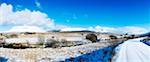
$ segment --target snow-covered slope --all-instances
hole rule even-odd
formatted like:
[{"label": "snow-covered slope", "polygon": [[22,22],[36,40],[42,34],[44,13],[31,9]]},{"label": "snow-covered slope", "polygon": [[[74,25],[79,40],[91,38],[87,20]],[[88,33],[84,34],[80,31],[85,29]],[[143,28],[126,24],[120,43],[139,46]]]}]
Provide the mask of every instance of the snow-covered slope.
[{"label": "snow-covered slope", "polygon": [[46,32],[46,31],[36,26],[16,26],[11,29],[5,32],[44,32],[42,33]]}]

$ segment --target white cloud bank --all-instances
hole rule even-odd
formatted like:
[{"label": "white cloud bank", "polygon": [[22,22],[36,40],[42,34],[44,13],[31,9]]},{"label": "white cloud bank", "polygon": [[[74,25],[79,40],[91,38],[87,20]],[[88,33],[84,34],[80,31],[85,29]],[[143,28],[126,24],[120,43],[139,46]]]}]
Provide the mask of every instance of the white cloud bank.
[{"label": "white cloud bank", "polygon": [[131,26],[121,27],[114,28],[112,27],[106,27],[100,26],[97,26],[93,27],[84,28],[78,27],[74,27],[64,28],[60,30],[63,31],[79,31],[86,30],[98,32],[108,33],[106,32],[113,33],[119,33],[122,34],[120,33],[126,34],[124,33],[133,34],[141,34],[149,32],[150,30],[142,27]]},{"label": "white cloud bank", "polygon": [[[13,26],[37,26],[46,30],[61,29],[61,31],[74,31],[87,30],[99,32],[104,32],[119,33],[123,33],[138,34],[146,33],[146,32],[150,31],[149,27],[148,29],[140,27],[133,26],[121,27],[116,28],[110,27],[105,27],[101,26],[91,27],[86,28],[76,27],[71,27],[60,25],[55,25],[54,20],[50,18],[48,18],[48,15],[39,11],[32,11],[28,9],[17,11],[13,11],[13,7],[14,6],[10,5],[4,3],[0,5],[0,26],[4,26],[2,25],[8,26],[6,25]],[[40,6],[39,2],[38,4],[37,2],[37,6]]]},{"label": "white cloud bank", "polygon": [[27,9],[19,11],[13,11],[13,9],[12,5],[8,5],[4,3],[0,5],[0,25],[10,25],[14,26],[15,24],[15,26],[20,25],[29,25],[42,26],[44,28],[49,28],[53,29],[55,25],[53,19],[48,18],[47,14],[43,13],[39,11],[31,11]]}]

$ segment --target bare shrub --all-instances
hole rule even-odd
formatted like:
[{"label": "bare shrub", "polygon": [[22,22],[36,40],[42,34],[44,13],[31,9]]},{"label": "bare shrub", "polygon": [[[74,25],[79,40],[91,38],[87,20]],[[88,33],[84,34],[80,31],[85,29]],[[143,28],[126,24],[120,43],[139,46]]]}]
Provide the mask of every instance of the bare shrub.
[{"label": "bare shrub", "polygon": [[0,43],[0,47],[3,47],[5,44],[6,43]]},{"label": "bare shrub", "polygon": [[97,36],[94,34],[87,34],[86,36],[86,40],[87,39],[93,42],[97,42]]},{"label": "bare shrub", "polygon": [[46,43],[45,44],[46,49],[48,47],[56,48],[61,46],[59,44],[60,42],[59,41],[52,39],[48,39]]},{"label": "bare shrub", "polygon": [[74,46],[74,45],[73,41],[68,41],[64,39],[62,39],[61,42],[62,47],[67,47]]},{"label": "bare shrub", "polygon": [[114,35],[110,35],[110,37],[109,35],[110,39],[116,39],[118,38]]},{"label": "bare shrub", "polygon": [[17,38],[19,36],[16,34],[12,34],[7,37],[9,38]]},{"label": "bare shrub", "polygon": [[45,44],[46,47],[58,48],[59,47],[67,47],[74,46],[74,42],[72,41],[68,41],[64,39],[63,39],[60,41],[52,39],[48,39],[46,43]]}]

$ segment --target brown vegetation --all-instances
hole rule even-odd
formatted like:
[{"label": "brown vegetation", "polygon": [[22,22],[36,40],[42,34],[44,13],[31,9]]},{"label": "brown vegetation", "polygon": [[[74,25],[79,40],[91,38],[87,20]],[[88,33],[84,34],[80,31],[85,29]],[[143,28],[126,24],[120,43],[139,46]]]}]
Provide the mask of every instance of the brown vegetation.
[{"label": "brown vegetation", "polygon": [[87,34],[86,36],[86,40],[87,39],[93,42],[97,42],[97,36],[94,34]]}]

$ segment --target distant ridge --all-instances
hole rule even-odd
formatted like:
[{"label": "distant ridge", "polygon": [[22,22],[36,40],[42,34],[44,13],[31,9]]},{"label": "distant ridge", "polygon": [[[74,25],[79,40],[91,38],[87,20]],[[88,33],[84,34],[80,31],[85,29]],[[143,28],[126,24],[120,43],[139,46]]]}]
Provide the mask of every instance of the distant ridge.
[{"label": "distant ridge", "polygon": [[142,37],[149,36],[150,38],[150,32],[147,33],[138,35],[140,36],[138,37]]},{"label": "distant ridge", "polygon": [[81,30],[79,31],[60,31],[63,32],[91,32],[95,33],[95,31],[85,30]]}]

